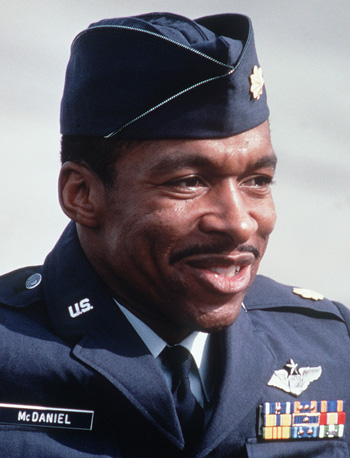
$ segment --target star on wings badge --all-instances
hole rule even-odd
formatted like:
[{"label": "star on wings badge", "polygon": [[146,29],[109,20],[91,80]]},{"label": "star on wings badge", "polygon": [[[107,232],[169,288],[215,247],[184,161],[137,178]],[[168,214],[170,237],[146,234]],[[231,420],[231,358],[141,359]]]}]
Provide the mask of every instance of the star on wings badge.
[{"label": "star on wings badge", "polygon": [[293,359],[290,359],[288,363],[284,367],[284,369],[274,371],[272,376],[268,383],[269,386],[273,386],[293,395],[297,397],[304,391],[306,390],[310,383],[316,380],[321,376],[322,370],[321,366],[313,367],[302,367],[298,369],[298,364],[295,363]]}]

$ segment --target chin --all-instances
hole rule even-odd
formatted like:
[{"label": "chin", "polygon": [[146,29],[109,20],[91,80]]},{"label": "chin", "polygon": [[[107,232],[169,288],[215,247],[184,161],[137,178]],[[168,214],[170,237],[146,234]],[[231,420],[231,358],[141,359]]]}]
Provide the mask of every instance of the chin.
[{"label": "chin", "polygon": [[208,312],[196,317],[196,330],[209,333],[217,332],[222,330],[232,325],[236,320],[240,312],[241,308],[241,304],[237,305],[231,305],[228,310],[224,310],[220,308],[214,311]]}]

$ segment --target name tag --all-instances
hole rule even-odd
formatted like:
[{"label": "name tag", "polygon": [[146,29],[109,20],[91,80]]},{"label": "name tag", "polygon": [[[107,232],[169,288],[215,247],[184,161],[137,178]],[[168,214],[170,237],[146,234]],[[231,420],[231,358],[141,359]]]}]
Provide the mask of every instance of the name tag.
[{"label": "name tag", "polygon": [[94,411],[84,410],[55,408],[49,407],[24,405],[10,404],[6,404],[0,403],[0,424],[5,424],[22,425],[42,427],[73,429],[84,430],[92,430],[93,423]]}]

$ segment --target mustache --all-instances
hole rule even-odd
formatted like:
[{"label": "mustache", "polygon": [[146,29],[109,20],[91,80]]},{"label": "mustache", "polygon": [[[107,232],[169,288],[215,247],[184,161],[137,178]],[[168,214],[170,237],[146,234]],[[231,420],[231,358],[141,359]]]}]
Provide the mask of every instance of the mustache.
[{"label": "mustache", "polygon": [[170,258],[170,263],[173,264],[182,259],[186,257],[194,255],[209,254],[224,254],[228,252],[233,251],[243,253],[252,253],[256,259],[260,259],[261,255],[258,249],[252,245],[243,244],[236,246],[229,242],[224,243],[220,243],[215,243],[208,245],[203,245],[195,244],[187,247],[175,253]]}]

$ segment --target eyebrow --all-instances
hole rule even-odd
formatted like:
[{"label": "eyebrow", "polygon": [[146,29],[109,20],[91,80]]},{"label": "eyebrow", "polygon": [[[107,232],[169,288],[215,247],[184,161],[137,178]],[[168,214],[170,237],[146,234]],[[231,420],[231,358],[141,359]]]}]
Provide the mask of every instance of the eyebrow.
[{"label": "eyebrow", "polygon": [[261,158],[250,167],[254,168],[264,168],[266,167],[275,169],[277,164],[277,157],[273,152],[273,154],[265,156]]},{"label": "eyebrow", "polygon": [[185,167],[210,167],[213,165],[211,160],[205,157],[190,153],[178,153],[176,151],[174,156],[162,158],[155,166],[151,167],[150,172],[165,172],[177,170],[181,169]]},{"label": "eyebrow", "polygon": [[[192,153],[176,153],[176,151],[174,156],[162,158],[157,164],[150,168],[149,172],[154,173],[165,173],[171,171],[181,170],[182,168],[189,167],[204,167],[211,168],[216,166],[211,159]],[[264,156],[254,163],[248,163],[247,168],[248,169],[270,168],[275,169],[277,162],[277,157],[273,152],[272,154]]]}]

